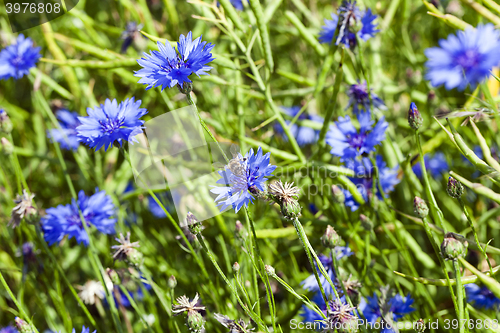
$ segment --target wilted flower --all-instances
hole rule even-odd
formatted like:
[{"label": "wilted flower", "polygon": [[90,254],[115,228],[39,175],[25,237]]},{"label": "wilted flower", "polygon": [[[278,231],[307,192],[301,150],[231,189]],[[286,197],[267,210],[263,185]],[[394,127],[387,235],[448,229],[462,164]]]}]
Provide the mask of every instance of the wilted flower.
[{"label": "wilted flower", "polygon": [[290,219],[297,218],[300,214],[301,208],[297,200],[300,190],[298,187],[293,186],[293,182],[289,183],[285,182],[284,185],[279,179],[278,181],[271,183],[268,188],[268,193],[271,198],[280,205],[283,216]]},{"label": "wilted flower", "polygon": [[121,232],[120,234],[120,238],[115,238],[115,240],[121,245],[113,245],[111,248],[115,250],[113,257],[114,260],[126,260],[133,251],[134,251],[136,247],[140,247],[139,242],[130,242],[130,232],[127,232],[127,234],[125,238]]},{"label": "wilted flower", "polygon": [[472,303],[475,307],[479,308],[483,308],[487,310],[492,309],[498,310],[500,307],[500,299],[495,296],[487,287],[483,285],[481,287],[473,283],[463,285],[466,291],[467,297],[468,302]]},{"label": "wilted flower", "polygon": [[87,108],[88,117],[77,117],[82,124],[77,129],[79,140],[95,150],[99,150],[103,145],[106,151],[111,145],[118,144],[122,146],[123,142],[138,142],[135,136],[142,132],[144,121],[139,119],[149,112],[144,108],[140,108],[141,101],[136,101],[133,97],[118,104],[115,98],[113,101],[106,99],[105,103],[93,109]]},{"label": "wilted flower", "polygon": [[229,333],[248,333],[254,330],[252,329],[248,329],[248,325],[244,320],[240,319],[238,321],[230,319],[228,316],[216,313],[214,313],[214,318],[225,327],[230,329]]},{"label": "wilted flower", "polygon": [[[366,111],[370,114],[372,105],[376,109],[382,110],[386,110],[386,107],[384,103],[376,94],[372,92],[368,92],[368,88],[365,80],[364,82],[351,85],[347,93],[349,97],[349,101],[346,109],[352,106],[353,112],[356,116],[359,116],[361,112]],[[371,104],[369,103],[371,98]]]},{"label": "wilted flower", "polygon": [[89,243],[89,237],[82,223],[79,213],[79,208],[88,227],[94,226],[99,231],[105,234],[114,234],[116,219],[112,218],[115,213],[115,207],[110,197],[103,191],[98,192],[90,197],[86,196],[83,190],[78,193],[78,200],[72,200],[72,204],[60,205],[54,208],[50,208],[46,210],[46,215],[42,219],[42,226],[45,240],[51,245],[62,240],[64,236],[68,235],[70,239],[75,236],[77,243],[84,243],[86,247]]},{"label": "wilted flower", "polygon": [[184,312],[187,312],[186,324],[188,328],[194,332],[200,332],[203,330],[205,321],[199,311],[205,310],[205,306],[199,306],[197,305],[199,297],[197,292],[192,302],[184,295],[176,299],[178,304],[174,304],[172,308],[174,315],[178,315]]},{"label": "wilted flower", "polygon": [[364,112],[359,114],[358,118],[360,126],[359,132],[354,126],[349,116],[344,117],[340,117],[334,126],[330,126],[330,128],[326,135],[326,143],[332,147],[330,153],[341,158],[342,162],[375,151],[375,146],[379,145],[385,138],[385,132],[388,126],[383,116],[374,127],[369,112]]},{"label": "wilted flower", "polygon": [[201,41],[201,36],[193,41],[192,38],[192,32],[188,32],[187,37],[181,34],[177,46],[177,51],[167,42],[164,44],[158,41],[157,44],[160,51],[151,51],[151,54],[144,53],[145,58],[142,58],[137,61],[143,68],[135,72],[135,76],[140,77],[139,83],[146,84],[146,90],[155,87],[161,86],[163,91],[166,88],[171,88],[177,85],[182,88],[184,83],[191,83],[189,76],[194,73],[198,76],[203,75],[208,75],[208,71],[212,68],[206,65],[214,59],[211,52],[214,46],[213,44]]},{"label": "wilted flower", "polygon": [[28,74],[31,68],[35,66],[41,56],[40,52],[41,48],[39,47],[33,47],[33,41],[29,38],[25,38],[23,34],[19,34],[16,40],[16,43],[8,46],[4,49],[0,51],[0,80],[2,79],[6,80],[12,77],[17,80]]},{"label": "wilted flower", "polygon": [[237,213],[243,206],[248,207],[248,203],[253,203],[254,196],[258,195],[261,191],[265,191],[265,183],[268,178],[277,167],[270,164],[270,152],[264,155],[260,147],[255,155],[252,148],[244,157],[240,154],[231,160],[224,170],[219,171],[219,175],[223,177],[217,181],[217,184],[230,185],[223,187],[215,187],[211,189],[211,192],[218,195],[215,201],[221,207],[220,210],[223,211],[229,207],[233,207]]},{"label": "wilted flower", "polygon": [[18,226],[25,217],[29,219],[38,215],[37,209],[33,206],[33,199],[36,195],[32,193],[31,194],[25,189],[23,189],[23,194],[21,195],[17,194],[16,198],[13,202],[17,205],[12,209],[11,218],[8,225],[14,228]]},{"label": "wilted flower", "polygon": [[80,144],[80,140],[77,134],[76,128],[81,125],[80,121],[78,119],[78,113],[69,111],[63,109],[56,112],[56,115],[59,121],[61,128],[52,129],[47,131],[47,136],[54,141],[58,142],[62,149],[72,150],[76,150]]},{"label": "wilted flower", "polygon": [[447,90],[455,88],[463,90],[470,84],[471,88],[474,88],[489,76],[491,69],[499,64],[500,60],[498,56],[500,52],[500,33],[495,28],[493,24],[488,24],[484,25],[480,25],[475,29],[469,28],[464,31],[458,31],[456,35],[449,35],[447,40],[442,39],[439,42],[440,47],[431,47],[424,52],[429,60],[426,62],[427,70],[426,79],[430,80],[433,86],[444,85]]},{"label": "wilted flower", "polygon": [[[286,123],[289,127],[291,133],[299,146],[304,146],[308,144],[311,144],[317,141],[319,137],[319,131],[309,127],[299,125],[294,123],[290,125],[291,121],[287,120]],[[322,124],[324,120],[322,117],[304,112],[300,114],[297,120],[308,120]],[[289,108],[285,107],[282,107],[285,113],[294,118],[295,118],[302,108],[299,106],[294,106]],[[284,132],[283,128],[278,122],[274,128],[279,133],[283,135],[285,140],[288,141],[288,138]]]},{"label": "wilted flower", "polygon": [[[99,300],[105,298],[105,290],[101,282],[93,280],[88,280],[85,284],[81,286],[76,287],[81,291],[78,295],[82,301],[86,304],[93,305]],[[112,289],[112,284],[111,287]]]}]

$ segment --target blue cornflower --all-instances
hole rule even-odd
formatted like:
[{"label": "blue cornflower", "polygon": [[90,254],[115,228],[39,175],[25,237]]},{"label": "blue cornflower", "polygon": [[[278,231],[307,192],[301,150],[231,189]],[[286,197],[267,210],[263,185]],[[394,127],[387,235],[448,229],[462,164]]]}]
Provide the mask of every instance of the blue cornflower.
[{"label": "blue cornflower", "polygon": [[[318,257],[320,261],[325,269],[332,282],[335,282],[336,275],[335,272],[332,258],[319,253]],[[310,276],[301,282],[303,288],[309,291],[320,291],[315,275],[311,274]],[[334,294],[333,289],[326,277],[321,274],[318,267],[316,263],[315,264],[319,274],[321,284],[327,296]],[[353,253],[348,246],[342,247],[337,246],[335,249],[337,256],[337,261],[344,257],[347,257],[353,254]]]},{"label": "blue cornflower", "polygon": [[149,112],[144,108],[140,108],[141,101],[130,98],[118,104],[115,98],[113,101],[106,99],[105,103],[93,109],[87,108],[88,117],[77,117],[82,124],[76,130],[80,141],[84,142],[88,146],[97,150],[104,146],[105,151],[112,145],[119,143],[122,147],[123,141],[138,142],[135,136],[142,132],[144,121],[139,119]]},{"label": "blue cornflower", "polygon": [[10,325],[6,327],[0,329],[0,333],[17,333],[19,332],[14,326]]},{"label": "blue cornflower", "polygon": [[[85,326],[82,326],[82,330],[81,333],[90,333],[90,328],[85,328]],[[73,327],[72,333],[76,333],[75,329]],[[96,333],[96,329],[95,331],[92,333]]]},{"label": "blue cornflower", "polygon": [[17,38],[16,43],[8,46],[4,49],[0,51],[0,79],[8,79],[12,77],[17,80],[28,74],[30,69],[35,66],[41,56],[40,52],[41,48],[39,47],[33,47],[33,41],[29,38],[25,38],[23,34],[20,34]]},{"label": "blue cornflower", "polygon": [[252,148],[244,157],[240,154],[235,158],[231,160],[224,170],[219,171],[219,175],[223,177],[217,181],[217,184],[230,185],[223,187],[215,187],[211,189],[211,192],[218,195],[215,200],[222,211],[229,207],[233,207],[237,213],[243,206],[248,207],[248,203],[253,203],[254,196],[260,192],[265,190],[265,183],[268,177],[272,176],[272,172],[276,169],[276,166],[270,164],[270,152],[264,155],[260,146],[255,155]]},{"label": "blue cornflower", "polygon": [[348,92],[349,101],[346,109],[352,106],[353,112],[357,116],[364,110],[371,112],[370,97],[371,97],[372,106],[377,109],[386,110],[386,107],[384,103],[375,93],[371,92],[369,97],[366,81],[365,82],[351,85]]},{"label": "blue cornflower", "polygon": [[[361,160],[352,160],[347,163],[347,167],[353,170],[357,177],[355,178],[349,178],[356,186],[358,190],[363,197],[365,201],[368,201],[369,195],[372,191],[373,177],[372,171],[373,167],[371,161],[366,157]],[[377,156],[376,161],[378,172],[379,180],[385,195],[387,198],[387,193],[392,191],[394,188],[400,181],[397,176],[397,167],[391,169],[387,167],[381,156]],[[350,207],[351,211],[356,211],[359,207],[359,203],[357,203],[351,193],[347,190],[343,190],[345,197],[345,205]],[[382,199],[382,196],[379,192],[379,188],[377,185],[377,198]]]},{"label": "blue cornflower", "polygon": [[[154,199],[152,196],[149,196],[148,201],[148,208],[152,215],[156,217],[157,218],[164,218],[167,216],[166,214],[160,206]],[[170,213],[173,202],[170,192],[165,192],[161,193],[156,193],[157,198],[158,198],[165,208],[166,208]]]},{"label": "blue cornflower", "polygon": [[[325,25],[322,27],[322,31],[320,32],[319,41],[322,43],[331,43],[335,36],[335,44],[338,45],[342,43],[348,47],[353,47],[357,44],[356,35],[353,31],[353,24],[361,27],[357,33],[357,36],[361,39],[365,41],[373,37],[379,30],[376,29],[377,25],[373,22],[378,16],[372,13],[371,9],[368,9],[362,13],[356,5],[356,1],[343,1],[338,11],[338,15],[331,13],[332,20],[324,20]],[[336,36],[337,28],[339,26],[338,33]],[[340,18],[340,27],[339,24],[339,16]]]},{"label": "blue cornflower", "polygon": [[425,50],[425,54],[429,60],[426,62],[427,72],[425,78],[430,81],[433,86],[444,85],[447,90],[457,88],[461,91],[465,89],[469,84],[473,88],[489,76],[491,69],[500,63],[500,33],[495,28],[493,24],[480,25],[475,29],[469,28],[464,31],[460,31],[455,35],[451,35],[445,40],[443,39],[439,41],[440,47],[433,47]]},{"label": "blue cornflower", "polygon": [[[449,167],[444,154],[441,152],[437,152],[430,158],[427,154],[424,158],[424,161],[427,172],[433,177],[436,177],[445,172],[449,170]],[[422,178],[422,169],[419,161],[411,168],[417,177]]]},{"label": "blue cornflower", "polygon": [[[294,136],[299,146],[302,146],[316,142],[319,137],[319,131],[311,128],[310,127],[300,126],[295,123],[290,126],[291,134]],[[316,115],[308,114],[304,112],[298,118],[298,120],[309,120],[320,123],[323,123],[324,119],[321,117]],[[294,117],[298,114],[301,109],[298,105],[290,108],[282,107],[285,113],[292,117]],[[283,134],[286,141],[288,141],[288,137],[284,133],[284,131],[282,127],[278,122],[275,126],[275,130],[281,134]],[[289,125],[291,121],[286,121],[286,124]]]},{"label": "blue cornflower", "polygon": [[[388,301],[388,305],[390,306],[390,311],[393,315],[393,319],[395,322],[411,312],[415,311],[415,309],[411,307],[414,301],[409,294],[405,297],[400,296],[402,295],[397,294]],[[380,307],[378,297],[376,293],[374,293],[373,297],[367,297],[368,301],[362,299],[359,308],[368,322],[374,324],[380,318],[382,318],[381,308]],[[384,324],[381,333],[394,333],[394,330],[388,327],[387,323]]]},{"label": "blue cornflower", "polygon": [[480,308],[491,309],[496,309],[497,311],[500,307],[500,299],[495,296],[485,285],[480,287],[476,284],[472,283],[470,284],[466,284],[465,287],[468,302],[473,303],[476,307]]},{"label": "blue cornflower", "polygon": [[201,36],[193,41],[192,38],[192,32],[189,32],[187,36],[181,35],[177,44],[177,52],[167,41],[165,44],[157,42],[159,51],[151,51],[151,54],[144,53],[145,58],[137,60],[143,68],[135,72],[135,76],[140,77],[139,83],[147,84],[146,90],[155,87],[161,86],[162,90],[178,85],[182,87],[184,83],[191,83],[189,77],[193,72],[197,75],[208,75],[207,71],[213,67],[205,66],[214,59],[211,52],[214,46],[213,44],[201,41]]},{"label": "blue cornflower", "polygon": [[[325,324],[326,323],[322,322],[325,319],[315,311],[304,305],[303,306],[300,315],[303,319],[303,323],[308,323],[315,324],[315,328],[324,328]],[[326,315],[327,311],[327,307],[323,297],[320,291],[319,291],[312,297],[311,301],[317,305],[322,312]]]},{"label": "blue cornflower", "polygon": [[70,238],[75,237],[78,243],[84,243],[87,247],[89,243],[89,236],[86,232],[82,224],[78,209],[80,209],[86,222],[88,227],[94,226],[99,231],[105,234],[115,234],[115,224],[117,220],[111,217],[115,214],[115,207],[110,197],[103,191],[96,189],[96,193],[88,198],[83,191],[79,192],[77,201],[73,200],[71,204],[64,205],[60,205],[54,208],[50,208],[46,210],[46,216],[41,219],[45,240],[51,245],[62,240],[66,234]]},{"label": "blue cornflower", "polygon": [[240,11],[244,9],[243,3],[242,0],[230,0],[231,4],[236,8],[234,9],[240,10]]},{"label": "blue cornflower", "polygon": [[385,132],[389,124],[382,117],[374,127],[374,123],[371,119],[369,112],[361,112],[358,118],[360,127],[359,132],[354,126],[349,116],[344,117],[340,117],[333,127],[332,125],[326,135],[326,143],[332,147],[331,154],[341,157],[341,161],[345,161],[375,151],[375,146],[379,145],[385,138]]},{"label": "blue cornflower", "polygon": [[47,136],[54,141],[58,142],[62,149],[73,150],[77,150],[80,143],[77,134],[76,128],[81,124],[78,118],[78,114],[75,112],[71,112],[67,110],[63,109],[56,112],[56,115],[59,121],[61,128],[52,129],[47,131]]}]

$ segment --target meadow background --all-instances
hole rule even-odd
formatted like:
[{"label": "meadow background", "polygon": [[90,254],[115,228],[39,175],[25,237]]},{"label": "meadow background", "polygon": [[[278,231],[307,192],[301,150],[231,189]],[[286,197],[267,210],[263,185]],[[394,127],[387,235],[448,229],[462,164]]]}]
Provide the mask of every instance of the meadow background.
[{"label": "meadow background", "polygon": [[[24,78],[0,80],[0,108],[6,111],[12,124],[12,133],[2,132],[11,147],[3,141],[0,174],[0,327],[13,327],[16,316],[35,325],[26,331],[80,332],[82,326],[101,332],[187,332],[185,314],[173,317],[172,304],[183,294],[192,300],[199,293],[206,332],[225,332],[229,330],[214,318],[216,313],[249,323],[257,331],[291,332],[290,320],[303,321],[304,302],[318,295],[300,284],[314,273],[296,220],[283,218],[279,205],[257,200],[246,210],[230,211],[203,222],[203,244],[193,238],[189,247],[176,225],[155,202],[150,192],[134,185],[134,178],[129,163],[117,147],[95,151],[81,143],[75,151],[60,149],[46,133],[57,126],[54,115],[62,108],[87,116],[87,109],[116,98],[118,102],[134,96],[148,112],[143,121],[191,104],[177,87],[146,90],[135,75],[142,52],[157,50],[156,40],[176,42],[189,32],[214,45],[210,76],[193,76],[191,97],[215,139],[225,145],[238,144],[243,155],[251,148],[271,152],[271,164],[278,166],[270,180],[293,182],[300,189],[301,225],[315,252],[330,255],[320,238],[330,224],[353,253],[339,260],[342,279],[358,280],[361,285],[354,287],[354,305],[377,293],[382,309],[393,295],[407,296],[414,300],[396,321],[439,320],[440,328],[431,332],[458,332],[444,323],[458,317],[439,259],[419,217],[414,212],[414,196],[422,197],[432,209],[427,222],[437,245],[443,241],[443,228],[468,237],[467,268],[462,261],[446,260],[445,269],[455,280],[454,264],[461,266],[464,282],[486,283],[491,291],[480,298],[466,300],[462,318],[498,320],[498,282],[476,271],[488,272],[488,266],[477,246],[460,200],[450,197],[446,189],[451,170],[466,184],[462,199],[479,237],[493,267],[500,253],[498,161],[498,81],[490,75],[481,87],[468,87],[463,91],[434,86],[425,78],[427,58],[423,52],[464,27],[487,23],[500,24],[499,7],[492,1],[357,1],[361,9],[371,8],[380,31],[354,47],[334,47],[317,41],[322,27],[341,4],[337,1],[273,0],[242,4],[244,10],[234,10],[229,2],[157,0],[83,1],[62,17],[22,32],[39,46],[42,58]],[[371,107],[374,120],[385,116],[388,125],[383,142],[369,156],[381,156],[400,182],[385,200],[372,196],[354,212],[331,189],[332,184],[353,190],[352,171],[336,156],[329,154],[331,147],[316,139],[297,148],[281,133],[279,119],[319,131],[324,125],[311,119],[294,119],[281,109],[299,105],[306,115],[331,116],[332,122],[345,115],[356,118],[348,105],[350,86],[365,80],[386,106],[385,111]],[[67,238],[48,246],[39,223],[48,208],[69,204],[81,189],[90,197],[97,189],[106,191],[114,206],[116,236],[130,232],[131,240],[140,242],[138,257],[113,260],[114,237],[89,228],[92,243],[89,247]],[[111,293],[120,299],[109,304],[113,296],[97,293],[95,301],[84,305],[78,293],[89,280],[102,281],[108,267],[119,273]],[[23,188],[34,194],[36,214],[15,228],[8,226],[15,199]],[[422,153],[430,157],[443,154],[438,167],[429,166],[428,184],[413,171]],[[0,50],[13,43],[18,34],[12,34],[4,7],[0,8]],[[422,150],[417,146],[415,132],[408,123],[408,110],[414,101],[424,121],[418,132]],[[176,221],[177,217],[162,189],[154,189]],[[144,35],[132,27],[124,37],[128,22],[136,22]],[[500,331],[499,327],[489,329],[473,327],[470,332]],[[384,320],[392,320],[395,309],[385,309]],[[443,218],[428,197],[431,189]],[[460,137],[455,137],[443,115],[447,116]],[[467,121],[469,116],[475,116],[477,131]],[[275,273],[265,274],[264,265],[273,266]],[[452,285],[457,297],[466,293]],[[131,45],[122,50],[125,38]],[[246,332],[240,326],[233,332]],[[207,142],[214,140],[205,132]]]}]

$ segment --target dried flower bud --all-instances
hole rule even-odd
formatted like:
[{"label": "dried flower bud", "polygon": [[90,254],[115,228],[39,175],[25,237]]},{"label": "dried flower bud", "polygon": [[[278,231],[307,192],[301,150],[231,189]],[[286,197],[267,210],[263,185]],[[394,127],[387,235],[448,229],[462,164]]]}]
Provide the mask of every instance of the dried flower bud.
[{"label": "dried flower bud", "polygon": [[327,248],[332,249],[336,247],[340,244],[341,238],[334,229],[331,225],[328,225],[325,231],[325,232],[321,238],[322,245]]},{"label": "dried flower bud", "polygon": [[362,214],[360,214],[360,216],[361,226],[367,231],[371,232],[373,229],[373,223],[366,215]]},{"label": "dried flower bud", "polygon": [[447,187],[447,192],[452,198],[456,198],[456,199],[460,198],[463,194],[464,192],[464,188],[461,182],[460,182],[453,177],[450,176],[448,180]]},{"label": "dried flower bud", "polygon": [[240,266],[238,262],[236,262],[232,265],[234,266],[232,267],[235,272],[238,272],[240,270]]},{"label": "dried flower bud", "polygon": [[441,251],[443,258],[453,260],[455,260],[460,257],[464,257],[467,252],[468,242],[464,237],[460,235],[455,233],[450,232],[446,234],[444,239],[441,245]]},{"label": "dried flower bud", "polygon": [[274,276],[275,274],[275,269],[273,267],[269,265],[265,265],[265,270],[268,276]]},{"label": "dried flower bud", "polygon": [[422,126],[423,120],[422,116],[418,110],[416,105],[412,102],[409,109],[408,114],[408,120],[409,124],[412,129],[417,130]]},{"label": "dried flower bud", "polygon": [[8,134],[12,132],[13,127],[12,123],[5,110],[1,109],[0,110],[0,132],[1,132]]},{"label": "dried flower bud", "polygon": [[203,227],[201,223],[198,220],[193,213],[189,212],[187,214],[186,221],[188,225],[189,230],[192,234],[196,235],[200,234],[203,229]]},{"label": "dried flower bud", "polygon": [[427,205],[424,200],[419,197],[415,197],[414,202],[414,211],[416,215],[423,219],[424,218],[428,216],[429,210],[428,206]]},{"label": "dried flower bud", "polygon": [[177,281],[174,275],[171,275],[169,278],[167,283],[169,288],[172,289],[174,289],[177,285]]},{"label": "dried flower bud", "polygon": [[336,185],[332,185],[331,190],[332,188],[333,199],[336,203],[343,204],[345,201],[345,195],[341,188],[340,187]]},{"label": "dried flower bud", "polygon": [[196,311],[188,311],[188,312],[186,320],[186,325],[190,331],[195,333],[199,333],[204,331],[204,327],[205,321],[200,313]]},{"label": "dried flower bud", "polygon": [[19,332],[20,333],[33,333],[34,331],[35,330],[31,327],[32,326],[22,319],[18,317],[16,317],[15,320],[16,327],[18,328]]},{"label": "dried flower bud", "polygon": [[117,272],[113,269],[108,268],[107,267],[106,272],[111,281],[114,285],[120,285],[121,283],[120,277],[119,276]]},{"label": "dried flower bud", "polygon": [[0,140],[1,149],[3,154],[7,156],[8,156],[12,154],[14,150],[14,146],[12,144],[7,138],[3,137]]}]

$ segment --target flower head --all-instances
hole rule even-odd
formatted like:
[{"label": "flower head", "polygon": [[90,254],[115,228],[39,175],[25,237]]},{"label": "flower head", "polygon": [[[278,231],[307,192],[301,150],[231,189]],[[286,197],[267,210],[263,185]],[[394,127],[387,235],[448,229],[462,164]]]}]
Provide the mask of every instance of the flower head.
[{"label": "flower head", "polygon": [[338,332],[355,332],[354,328],[356,327],[356,318],[354,314],[355,307],[352,307],[338,299],[329,301],[329,308],[327,311],[327,318],[325,322],[329,327],[338,328]]},{"label": "flower head", "polygon": [[79,208],[88,227],[94,226],[99,231],[105,234],[115,234],[115,224],[117,220],[111,217],[115,214],[115,207],[110,197],[103,190],[89,197],[81,190],[78,195],[78,200],[73,200],[71,204],[64,205],[60,205],[54,208],[50,208],[46,210],[46,216],[42,218],[42,226],[44,233],[45,240],[51,245],[62,240],[67,234],[70,238],[74,237],[78,243],[84,243],[86,247],[89,242],[89,236],[85,230],[79,214]]},{"label": "flower head", "polygon": [[[374,293],[372,298],[367,296],[368,302],[363,299],[359,307],[359,308],[368,322],[372,324],[376,322],[380,318],[384,318],[388,313],[392,313],[392,320],[396,321],[404,317],[406,315],[416,310],[411,307],[414,301],[409,294],[405,297],[398,294],[391,298],[382,302],[387,304],[381,304],[376,293]],[[394,333],[394,330],[387,328],[387,323],[385,323],[383,333]]]},{"label": "flower head", "polygon": [[[310,127],[300,126],[295,123],[290,125],[291,121],[287,120],[286,123],[290,128],[290,131],[296,140],[299,146],[304,146],[316,142],[319,137],[319,131],[311,128]],[[309,120],[320,123],[323,123],[324,119],[322,117],[312,114],[308,114],[304,112],[299,115],[298,120]],[[298,106],[294,106],[289,108],[283,107],[282,108],[285,113],[291,117],[295,118],[302,108]],[[283,135],[284,140],[288,141],[288,138],[285,133],[281,125],[277,123],[274,127],[277,132]]]},{"label": "flower head", "polygon": [[283,216],[287,218],[294,218],[300,215],[301,208],[297,200],[300,193],[300,189],[291,183],[284,182],[284,184],[279,180],[269,185],[268,192],[272,199],[276,201],[280,205]]},{"label": "flower head", "polygon": [[[441,174],[448,171],[449,167],[445,155],[441,152],[436,152],[433,156],[425,155],[424,160],[425,167],[428,173],[433,177],[437,177]],[[414,165],[412,169],[415,174],[418,178],[423,178],[422,170],[420,162],[419,162]]]},{"label": "flower head", "polygon": [[370,91],[368,93],[367,82],[360,83],[351,85],[347,93],[349,97],[349,102],[346,108],[347,110],[351,105],[353,108],[353,113],[358,116],[363,110],[371,112],[370,99],[371,97],[371,103],[375,109],[386,110],[386,107],[383,101],[374,93]]},{"label": "flower head", "polygon": [[494,309],[498,310],[500,307],[500,299],[495,296],[485,285],[480,287],[476,284],[473,283],[469,284],[465,284],[465,288],[468,302],[473,303],[477,308]]},{"label": "flower head", "polygon": [[[357,176],[356,178],[349,178],[356,186],[358,190],[363,197],[365,201],[368,201],[370,195],[372,195],[373,175],[373,167],[371,161],[367,158],[362,158],[361,161],[355,160],[349,161],[348,167],[354,171]],[[379,180],[385,196],[389,194],[400,181],[397,175],[397,167],[392,169],[388,168],[380,155],[376,157],[376,166],[378,169]],[[351,193],[347,190],[343,190],[346,198],[345,205],[351,208],[351,211],[356,211],[359,207],[359,203],[357,203]],[[376,188],[376,194],[379,199],[382,199],[382,195],[379,191],[378,185]]]},{"label": "flower head", "polygon": [[29,217],[34,216],[38,214],[36,209],[33,205],[33,199],[36,195],[32,193],[30,195],[24,188],[22,195],[17,194],[16,198],[13,202],[17,205],[12,209],[11,218],[8,224],[10,226],[13,228],[17,227],[25,217]]},{"label": "flower head", "polygon": [[58,142],[62,149],[71,150],[76,150],[80,144],[76,129],[81,124],[78,119],[78,115],[76,112],[72,112],[63,109],[56,112],[57,117],[61,128],[52,129],[47,131],[47,136],[54,141]]},{"label": "flower head", "polygon": [[[332,282],[336,280],[336,274],[334,268],[333,261],[331,257],[320,254],[319,253],[318,257],[321,263],[325,269]],[[303,288],[309,291],[320,291],[315,275],[311,274],[310,276],[301,282]],[[335,250],[337,254],[337,261],[344,257],[349,256],[353,254],[349,247],[345,247],[337,246]],[[321,274],[319,277],[324,290],[326,295],[330,295],[334,294],[333,289],[326,277]],[[320,270],[319,269],[315,262],[316,269]]]},{"label": "flower head", "polygon": [[127,234],[125,238],[121,232],[120,234],[120,238],[115,238],[115,240],[121,245],[113,245],[111,248],[115,250],[113,257],[114,260],[126,260],[129,256],[130,253],[136,248],[140,246],[138,241],[136,242],[130,242],[130,232],[127,232]]},{"label": "flower head", "polygon": [[180,35],[176,50],[167,42],[164,44],[158,41],[157,43],[159,51],[151,51],[151,54],[144,53],[145,58],[138,59],[138,62],[143,68],[135,72],[135,76],[140,77],[139,83],[147,84],[146,90],[155,87],[161,86],[162,90],[166,88],[171,88],[177,85],[181,88],[184,83],[191,83],[189,76],[194,73],[198,76],[203,75],[208,75],[208,71],[212,68],[206,65],[214,59],[211,52],[214,45],[206,42],[202,42],[201,36],[193,41],[192,38],[192,32],[188,32],[187,37]]},{"label": "flower head", "polygon": [[105,290],[101,282],[93,280],[89,280],[83,285],[76,287],[81,291],[78,295],[82,301],[86,304],[92,305],[101,299],[105,298]]},{"label": "flower head", "polygon": [[270,164],[270,152],[264,155],[260,146],[255,154],[252,148],[244,157],[240,154],[231,160],[224,170],[219,171],[219,175],[223,177],[217,181],[217,184],[224,184],[229,186],[212,188],[211,192],[218,195],[215,200],[221,208],[222,211],[229,207],[233,207],[237,213],[243,206],[248,207],[248,203],[253,203],[254,196],[265,190],[265,183],[272,173],[277,167]]},{"label": "flower head", "polygon": [[25,38],[23,34],[20,34],[17,38],[16,43],[11,45],[0,51],[0,79],[8,79],[12,77],[17,80],[28,74],[30,69],[35,66],[41,56],[40,52],[41,48],[39,47],[33,47],[33,41],[29,38]]},{"label": "flower head", "polygon": [[499,64],[500,60],[498,55],[500,52],[500,32],[496,30],[493,24],[487,24],[485,25],[479,25],[476,29],[470,28],[463,31],[458,31],[456,35],[451,35],[445,40],[443,39],[439,41],[440,47],[433,47],[426,50],[425,54],[429,60],[426,63],[427,70],[426,79],[430,80],[433,86],[437,86],[444,85],[447,90],[455,88],[463,90],[470,84],[472,89],[489,76],[491,69]]},{"label": "flower head", "polygon": [[104,146],[106,151],[112,144],[118,144],[122,147],[123,141],[137,142],[136,136],[142,132],[144,121],[139,119],[147,113],[146,108],[140,108],[141,101],[136,101],[133,97],[118,104],[115,98],[113,101],[106,99],[105,103],[93,109],[87,108],[88,117],[77,117],[82,124],[76,128],[80,140],[90,147],[97,150]]},{"label": "flower head", "polygon": [[357,43],[357,39],[356,36],[365,41],[373,37],[378,32],[376,23],[374,21],[379,16],[372,14],[371,8],[361,12],[357,6],[355,1],[348,1],[344,0],[338,10],[338,15],[331,13],[332,20],[324,20],[325,24],[322,28],[319,38],[321,43],[330,43],[335,39],[335,44],[338,45],[341,43],[348,47],[355,47]]},{"label": "flower head", "polygon": [[385,132],[388,126],[383,116],[374,127],[369,112],[359,113],[359,118],[360,129],[358,130],[355,128],[349,116],[344,117],[340,117],[335,126],[331,126],[326,136],[326,143],[332,147],[331,154],[341,157],[341,161],[346,161],[371,152],[375,151],[375,146],[379,145],[385,138]]},{"label": "flower head", "polygon": [[172,311],[174,315],[178,315],[184,312],[190,313],[191,312],[196,312],[201,310],[205,310],[205,306],[199,306],[197,305],[199,298],[199,296],[197,292],[196,294],[192,301],[189,301],[189,298],[184,295],[177,298],[176,300],[177,304],[172,305]]}]

